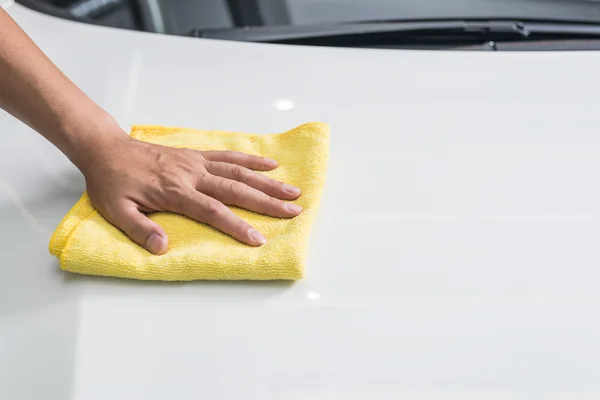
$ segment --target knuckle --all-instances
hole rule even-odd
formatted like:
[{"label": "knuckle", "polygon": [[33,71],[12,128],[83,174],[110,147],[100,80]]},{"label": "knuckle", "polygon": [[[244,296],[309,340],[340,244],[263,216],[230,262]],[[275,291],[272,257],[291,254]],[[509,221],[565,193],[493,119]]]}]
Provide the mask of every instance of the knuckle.
[{"label": "knuckle", "polygon": [[178,149],[181,153],[189,157],[202,157],[202,152],[189,148],[181,148],[179,149]]},{"label": "knuckle", "polygon": [[232,174],[233,178],[239,181],[243,180],[248,177],[246,176],[248,175],[246,170],[243,168],[238,166],[234,166],[232,169]]},{"label": "knuckle", "polygon": [[274,189],[283,190],[283,186],[284,184],[282,182],[272,179],[269,178],[267,184],[270,188]]},{"label": "knuckle", "polygon": [[182,208],[187,202],[189,198],[189,190],[184,186],[180,184],[170,184],[172,185],[167,185],[163,188],[164,198],[165,203],[169,205],[177,210],[181,210]]},{"label": "knuckle", "polygon": [[282,208],[283,206],[283,202],[280,200],[269,196],[266,202],[269,209],[274,210],[278,210]]},{"label": "knuckle", "polygon": [[154,161],[151,167],[152,172],[160,184],[164,186],[184,180],[189,176],[194,175],[198,168],[199,161],[202,162],[198,157],[195,150],[187,149],[169,149],[168,151],[158,152],[154,155]]},{"label": "knuckle", "polygon": [[230,150],[219,150],[221,151],[216,151],[214,152],[217,160],[221,162],[231,162],[233,158],[233,152]]},{"label": "knuckle", "polygon": [[136,238],[140,238],[146,236],[146,226],[138,219],[134,219],[136,220],[131,220],[128,225],[129,228],[127,234],[131,237],[135,239]]},{"label": "knuckle", "polygon": [[195,163],[203,163],[207,161],[207,160],[202,152],[198,150],[186,148],[187,149],[179,149],[183,151],[182,154],[183,154],[190,160]]},{"label": "knuckle", "polygon": [[164,171],[167,169],[171,162],[171,153],[166,151],[157,151],[152,154],[152,156],[154,160],[154,167],[156,171]]},{"label": "knuckle", "polygon": [[232,181],[227,184],[227,188],[229,192],[235,196],[237,196],[241,195],[244,191],[245,187],[245,185],[237,181]]},{"label": "knuckle", "polygon": [[182,185],[178,183],[174,182],[168,182],[170,183],[164,185],[163,188],[164,194],[167,199],[171,200],[183,197],[187,194],[187,189]]},{"label": "knuckle", "polygon": [[201,169],[200,171],[195,178],[195,180],[197,187],[214,187],[214,181],[212,177],[209,173],[206,173],[204,169]]},{"label": "knuckle", "polygon": [[209,220],[217,218],[222,215],[224,206],[223,204],[215,200],[208,200],[203,206],[203,210],[204,214]]}]

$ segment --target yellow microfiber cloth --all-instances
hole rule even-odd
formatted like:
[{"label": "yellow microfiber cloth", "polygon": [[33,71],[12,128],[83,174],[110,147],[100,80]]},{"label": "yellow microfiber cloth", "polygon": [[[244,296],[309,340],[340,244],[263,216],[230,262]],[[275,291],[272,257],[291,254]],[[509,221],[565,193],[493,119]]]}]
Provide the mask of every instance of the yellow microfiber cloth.
[{"label": "yellow microfiber cloth", "polygon": [[64,218],[51,238],[49,248],[51,253],[59,258],[62,269],[76,273],[148,280],[180,281],[197,280],[296,280],[303,277],[303,265],[310,229],[316,214],[325,177],[329,145],[329,126],[321,123],[308,123],[281,134],[259,135],[218,131],[205,131],[155,126],[133,126],[131,136],[140,140],[173,147],[182,147],[203,150],[233,150],[275,159],[280,165],[274,170],[265,173],[270,177],[299,187],[303,193],[296,202],[305,210],[294,219],[279,219],[257,214],[233,207],[234,212],[260,231],[269,241],[261,247],[247,246],[210,227],[179,215],[170,213],[153,213],[150,218],[163,227],[169,238],[169,250],[161,256],[153,255],[133,242],[118,229],[107,222],[92,206],[86,192]]}]

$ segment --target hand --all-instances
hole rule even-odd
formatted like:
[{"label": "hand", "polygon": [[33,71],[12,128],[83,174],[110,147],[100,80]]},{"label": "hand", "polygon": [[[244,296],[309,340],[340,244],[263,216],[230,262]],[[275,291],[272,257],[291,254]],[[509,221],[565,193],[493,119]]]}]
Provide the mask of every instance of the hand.
[{"label": "hand", "polygon": [[78,164],[86,179],[87,189],[91,202],[104,218],[127,234],[134,241],[156,255],[166,252],[168,244],[167,235],[161,227],[149,219],[144,213],[166,211],[181,214],[213,227],[248,245],[259,246],[266,243],[265,237],[230,210],[226,205],[232,205],[275,217],[289,218],[297,216],[302,210],[300,206],[281,200],[293,200],[299,197],[300,189],[271,179],[253,170],[264,171],[275,169],[277,165],[276,161],[241,153],[226,151],[201,151],[171,148],[139,141],[128,136],[118,128],[118,132],[102,132],[92,135],[86,146],[90,149]]},{"label": "hand", "polygon": [[276,167],[276,162],[245,154],[226,152],[204,152],[158,146],[135,140],[126,135],[110,115],[103,110],[62,74],[0,7],[0,106],[36,130],[61,150],[84,173],[91,202],[106,219],[124,232],[135,242],[156,254],[165,253],[168,243],[164,230],[145,216],[146,212],[165,211],[179,213],[212,226],[247,244],[257,246],[265,243],[264,237],[225,206],[234,205],[267,215],[289,218],[301,213],[301,207],[281,200],[295,200],[300,194],[299,189],[272,180],[252,170],[270,170]]}]

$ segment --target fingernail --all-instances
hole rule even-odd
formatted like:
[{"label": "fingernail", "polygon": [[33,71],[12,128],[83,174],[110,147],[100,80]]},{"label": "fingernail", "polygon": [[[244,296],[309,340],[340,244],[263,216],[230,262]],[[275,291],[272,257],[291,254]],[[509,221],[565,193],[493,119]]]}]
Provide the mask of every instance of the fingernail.
[{"label": "fingernail", "polygon": [[286,184],[285,183],[282,187],[285,192],[292,195],[299,195],[301,191],[300,190],[300,189],[294,186]]},{"label": "fingernail", "polygon": [[286,209],[293,213],[298,214],[302,211],[302,207],[296,204],[292,203],[285,203],[285,205]]},{"label": "fingernail", "polygon": [[255,229],[254,228],[250,228],[248,231],[249,236],[258,244],[262,245],[266,243],[267,241],[262,234]]},{"label": "fingernail", "polygon": [[276,160],[268,158],[266,158],[264,159],[266,163],[270,165],[275,166],[278,164]]},{"label": "fingernail", "polygon": [[145,246],[147,250],[154,254],[163,254],[167,249],[168,242],[165,238],[156,233],[152,233],[148,239]]}]

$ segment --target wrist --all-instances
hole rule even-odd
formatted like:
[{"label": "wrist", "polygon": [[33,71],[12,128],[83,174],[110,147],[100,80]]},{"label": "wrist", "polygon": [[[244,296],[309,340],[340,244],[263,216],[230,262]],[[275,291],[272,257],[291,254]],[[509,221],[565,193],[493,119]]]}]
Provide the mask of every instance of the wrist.
[{"label": "wrist", "polygon": [[105,112],[101,112],[96,116],[85,121],[74,123],[67,127],[67,137],[70,138],[63,151],[75,166],[84,173],[96,163],[99,157],[103,157],[110,152],[115,151],[118,146],[119,141],[129,137],[125,131],[120,127],[114,118]]}]

